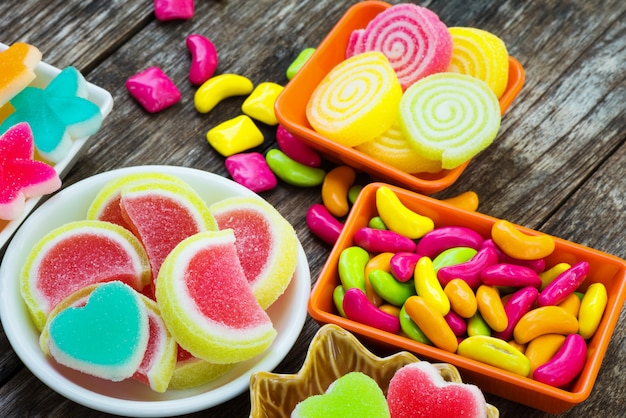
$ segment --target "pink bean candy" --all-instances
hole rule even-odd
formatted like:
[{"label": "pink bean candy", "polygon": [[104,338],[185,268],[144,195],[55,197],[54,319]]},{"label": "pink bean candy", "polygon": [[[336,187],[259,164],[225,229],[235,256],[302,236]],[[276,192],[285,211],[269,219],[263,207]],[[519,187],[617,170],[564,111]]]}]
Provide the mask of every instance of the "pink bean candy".
[{"label": "pink bean candy", "polygon": [[306,221],[309,228],[313,234],[329,245],[334,245],[338,238],[343,228],[343,224],[332,215],[324,205],[317,203],[309,207],[306,216]]},{"label": "pink bean candy", "polygon": [[227,169],[234,181],[257,193],[273,189],[277,184],[277,179],[269,167],[263,155],[256,152],[246,153],[235,154],[226,158],[225,163]]},{"label": "pink bean candy", "polygon": [[444,318],[450,327],[453,332],[457,337],[461,337],[466,333],[467,329],[467,324],[464,318],[454,312],[454,311],[450,310],[444,317]]},{"label": "pink bean candy", "polygon": [[572,381],[582,370],[586,362],[587,350],[587,345],[583,337],[578,334],[569,334],[565,339],[562,345],[550,361],[536,368],[532,376],[534,380],[556,387],[563,387]]},{"label": "pink bean candy", "polygon": [[356,231],[353,237],[355,244],[370,252],[376,253],[385,252],[414,252],[416,248],[416,243],[412,240],[398,233],[388,230],[383,230],[367,227],[363,227]]},{"label": "pink bean candy", "polygon": [[498,263],[487,267],[481,271],[480,276],[483,284],[495,286],[510,286],[517,287],[532,286],[537,288],[542,284],[541,279],[537,273],[529,267],[514,264]]},{"label": "pink bean candy", "polygon": [[367,297],[365,293],[360,288],[351,288],[345,292],[343,300],[343,308],[347,318],[372,327],[385,331],[396,334],[400,331],[400,322],[398,318],[377,308]]},{"label": "pink bean candy", "polygon": [[203,36],[198,34],[190,34],[186,39],[186,45],[191,53],[192,57],[191,65],[189,75],[190,82],[195,85],[200,85],[212,77],[218,65],[218,57],[216,49],[214,45],[210,40]]},{"label": "pink bean candy", "polygon": [[415,266],[421,257],[420,254],[413,252],[399,252],[394,254],[390,260],[390,270],[392,274],[398,281],[405,282],[413,278],[414,274]]},{"label": "pink bean candy", "polygon": [[312,167],[320,167],[322,159],[316,151],[301,140],[286,130],[282,125],[278,125],[276,133],[276,139],[279,147],[287,156],[300,163]]},{"label": "pink bean candy", "polygon": [[483,246],[489,246],[494,249],[497,253],[500,261],[502,263],[514,264],[524,266],[530,268],[537,273],[542,273],[545,269],[545,259],[542,258],[533,260],[523,260],[514,258],[504,253],[495,243],[492,239],[488,239],[483,242]]},{"label": "pink bean candy", "polygon": [[164,72],[159,67],[149,67],[149,68],[130,77],[125,84],[128,91],[144,108],[147,112],[155,113],[168,107],[180,101],[181,97],[180,91]]},{"label": "pink bean candy", "polygon": [[443,267],[437,272],[437,276],[443,288],[450,281],[455,278],[459,278],[467,282],[470,288],[476,290],[481,284],[480,274],[483,269],[498,262],[497,254],[494,249],[487,247],[483,247],[468,261],[464,263]]},{"label": "pink bean candy", "polygon": [[542,306],[557,305],[574,292],[585,279],[589,271],[589,264],[585,261],[580,261],[569,268],[560,274],[549,284],[542,290],[537,299],[537,305]]},{"label": "pink bean candy", "polygon": [[513,293],[504,305],[504,309],[508,319],[508,323],[506,329],[500,332],[494,332],[493,336],[501,339],[505,341],[509,341],[513,335],[513,330],[523,315],[530,311],[538,297],[539,292],[536,287],[530,286],[526,286]]},{"label": "pink bean candy", "polygon": [[178,19],[182,19],[186,20],[192,18],[194,13],[194,0],[154,0],[154,5],[155,15],[158,20],[164,21]]},{"label": "pink bean candy", "polygon": [[445,250],[454,247],[469,247],[479,251],[484,240],[480,234],[470,228],[458,226],[446,226],[437,228],[425,234],[420,240],[417,247],[417,252],[432,259]]}]

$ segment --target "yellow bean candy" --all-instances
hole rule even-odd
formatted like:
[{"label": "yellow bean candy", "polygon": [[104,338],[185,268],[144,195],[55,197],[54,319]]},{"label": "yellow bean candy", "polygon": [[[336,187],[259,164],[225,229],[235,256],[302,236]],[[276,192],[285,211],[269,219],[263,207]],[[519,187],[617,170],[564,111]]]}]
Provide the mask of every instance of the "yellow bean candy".
[{"label": "yellow bean candy", "polygon": [[571,265],[563,262],[555,265],[549,269],[539,273],[542,283],[539,290],[542,290],[550,283],[560,274],[565,271],[572,267]]},{"label": "yellow bean candy", "polygon": [[239,153],[262,144],[264,139],[263,134],[250,118],[245,115],[241,115],[230,120],[224,122],[213,128],[207,132],[207,139],[211,146],[221,154],[226,157]]},{"label": "yellow bean candy", "polygon": [[284,87],[278,84],[270,82],[263,82],[256,87],[242,105],[242,112],[254,119],[269,125],[274,126],[278,124],[274,109],[274,105],[277,98],[284,88]]},{"label": "yellow bean candy", "polygon": [[421,237],[434,229],[434,221],[428,217],[419,214],[406,207],[400,200],[393,190],[387,187],[383,186],[376,190],[376,207],[381,218],[389,230],[393,231],[411,239],[416,239]]},{"label": "yellow bean candy", "polygon": [[466,338],[459,344],[457,352],[458,354],[523,376],[528,376],[530,369],[530,363],[524,354],[503,340],[494,337],[478,335]]},{"label": "yellow bean candy", "polygon": [[589,286],[582,299],[578,315],[579,323],[579,329],[578,333],[585,339],[591,338],[597,329],[607,305],[607,291],[605,286],[601,283],[594,283]]},{"label": "yellow bean candy", "polygon": [[375,138],[390,128],[397,118],[402,89],[395,72],[382,52],[373,51],[357,55],[342,61],[331,70],[315,89],[306,107],[306,116],[312,127],[323,136],[344,146],[352,147]]},{"label": "yellow bean candy", "polygon": [[450,302],[439,281],[434,270],[432,262],[429,257],[421,257],[416,264],[414,274],[414,283],[417,294],[425,299],[440,312],[444,317],[450,310]]},{"label": "yellow bean candy", "polygon": [[212,77],[203,83],[196,92],[194,96],[194,104],[198,112],[202,113],[206,113],[213,109],[218,103],[228,97],[246,95],[253,91],[253,83],[247,78],[243,76],[235,74],[223,74]]}]

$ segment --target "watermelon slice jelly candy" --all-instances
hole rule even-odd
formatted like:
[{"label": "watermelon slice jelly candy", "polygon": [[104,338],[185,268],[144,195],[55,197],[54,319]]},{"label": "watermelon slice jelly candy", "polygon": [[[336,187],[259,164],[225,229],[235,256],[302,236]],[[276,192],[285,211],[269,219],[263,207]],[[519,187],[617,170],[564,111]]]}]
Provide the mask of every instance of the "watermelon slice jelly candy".
[{"label": "watermelon slice jelly candy", "polygon": [[425,361],[421,361],[404,366],[396,372],[390,381],[387,396],[387,401],[392,418],[445,418],[452,417],[483,418],[487,416],[487,405],[483,393],[476,385],[445,381],[435,366]]},{"label": "watermelon slice jelly candy", "polygon": [[151,184],[163,182],[173,183],[181,187],[190,187],[187,183],[175,176],[158,172],[144,172],[140,173],[133,173],[125,175],[110,181],[102,187],[92,202],[87,212],[86,219],[99,220],[111,222],[130,229],[130,227],[123,218],[120,203],[121,196],[123,188],[139,184]]},{"label": "watermelon slice jelly candy", "polygon": [[236,246],[239,259],[255,296],[263,309],[269,307],[285,290],[290,282],[297,265],[297,254],[298,242],[296,232],[288,221],[272,206],[266,202],[259,199],[248,197],[234,197],[225,199],[211,205],[209,209],[213,215],[220,229],[232,229],[236,238]]},{"label": "watermelon slice jelly candy", "polygon": [[54,168],[42,162],[33,160],[34,150],[34,144],[31,130],[27,123],[19,123],[12,127],[0,137],[0,219],[11,220],[20,216],[23,212],[26,199],[54,192],[61,187],[61,181]]},{"label": "watermelon slice jelly candy", "polygon": [[146,249],[152,270],[153,282],[158,276],[159,270],[163,261],[173,248],[184,239],[199,232],[217,229],[215,221],[202,198],[191,189],[172,183],[159,182],[159,183],[132,184],[122,189],[120,204],[123,218],[133,232],[140,240]]},{"label": "watermelon slice jelly candy", "polygon": [[144,357],[150,336],[148,313],[139,293],[122,282],[115,281],[98,285],[89,295],[84,296],[82,291],[76,296],[77,300],[85,299],[83,306],[72,306],[75,298],[72,294],[67,302],[59,303],[58,309],[53,311],[40,337],[40,345],[44,352],[50,355],[61,364],[88,374],[110,380],[118,381],[131,377],[139,367]]},{"label": "watermelon slice jelly candy", "polygon": [[238,259],[233,230],[201,232],[185,239],[172,250],[163,263],[156,282],[156,298],[164,321],[180,346],[196,357],[214,363],[226,364],[247,360],[266,350],[277,335],[269,317],[254,297]]},{"label": "watermelon slice jelly candy", "polygon": [[86,286],[95,283],[119,280],[139,291],[150,281],[150,271],[147,256],[140,242],[127,230],[111,223],[98,221],[76,221],[64,225],[46,234],[32,249],[21,272],[21,292],[37,330],[42,329],[51,310],[66,297]]},{"label": "watermelon slice jelly candy", "polygon": [[174,371],[168,388],[177,390],[194,388],[214,380],[222,376],[231,370],[236,364],[223,364],[211,363],[193,356],[178,345],[177,359]]}]

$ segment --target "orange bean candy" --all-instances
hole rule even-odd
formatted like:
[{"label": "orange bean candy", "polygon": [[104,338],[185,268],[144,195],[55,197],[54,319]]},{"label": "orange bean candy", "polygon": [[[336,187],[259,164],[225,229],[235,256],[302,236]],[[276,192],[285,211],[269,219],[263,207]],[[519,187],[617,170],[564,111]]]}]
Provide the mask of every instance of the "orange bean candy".
[{"label": "orange bean candy", "polygon": [[348,166],[338,166],[327,173],[323,180],[321,193],[323,202],[330,213],[337,217],[343,217],[349,212],[349,206],[348,193],[356,178],[356,173],[354,169]]}]

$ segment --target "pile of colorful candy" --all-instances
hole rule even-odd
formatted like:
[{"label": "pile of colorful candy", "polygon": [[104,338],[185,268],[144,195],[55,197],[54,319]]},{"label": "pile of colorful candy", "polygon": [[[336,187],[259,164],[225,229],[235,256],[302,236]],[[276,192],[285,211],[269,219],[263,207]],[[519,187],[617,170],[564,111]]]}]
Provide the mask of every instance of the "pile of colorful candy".
[{"label": "pile of colorful candy", "polygon": [[18,41],[0,53],[0,64],[3,73],[0,88],[0,128],[2,152],[0,156],[1,189],[0,206],[0,219],[9,220],[15,219],[22,215],[26,199],[51,193],[60,188],[61,182],[53,166],[66,159],[75,140],[92,135],[100,128],[103,116],[99,107],[88,99],[87,82],[75,67],[66,67],[43,88],[30,85],[36,78],[35,68],[40,63],[41,53],[36,47]]},{"label": "pile of colorful candy", "polygon": [[377,222],[357,230],[352,237],[352,245],[341,250],[337,266],[340,283],[335,289],[333,296],[337,312],[344,317],[392,333],[400,333],[414,340],[465,356],[556,387],[566,387],[580,372],[586,363],[586,340],[592,338],[601,321],[607,302],[607,289],[600,281],[581,288],[583,281],[588,281],[589,263],[583,260],[570,264],[559,262],[546,268],[546,258],[551,256],[555,248],[554,238],[543,234],[529,235],[521,232],[508,222],[501,220],[494,222],[488,237],[466,226],[438,225],[437,218],[418,213],[408,208],[391,188],[382,186],[376,189]]},{"label": "pile of colorful candy", "polygon": [[353,31],[348,42],[345,60],[333,68],[315,89],[307,105],[306,116],[312,127],[323,136],[347,147],[351,147],[409,173],[435,172],[460,166],[492,143],[499,130],[501,110],[498,101],[507,86],[508,74],[508,54],[504,42],[493,34],[474,28],[447,28],[431,10],[409,3],[402,3],[385,9],[367,24],[366,28]]},{"label": "pile of colorful candy", "polygon": [[276,337],[276,331],[266,310],[282,295],[293,277],[297,262],[297,237],[291,225],[267,202],[251,197],[230,197],[208,205],[189,184],[177,177],[158,173],[142,173],[122,176],[106,184],[97,194],[83,220],[68,223],[46,234],[32,249],[21,273],[21,292],[40,337],[41,349],[62,365],[114,382],[133,377],[158,392],[194,387],[222,376],[236,365],[265,351]]}]

